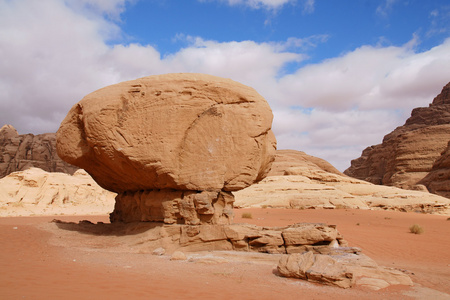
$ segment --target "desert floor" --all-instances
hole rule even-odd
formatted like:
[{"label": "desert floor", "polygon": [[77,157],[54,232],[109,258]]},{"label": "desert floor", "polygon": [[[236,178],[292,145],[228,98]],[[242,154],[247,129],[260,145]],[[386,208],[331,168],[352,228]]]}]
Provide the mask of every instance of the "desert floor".
[{"label": "desert floor", "polygon": [[[235,209],[235,223],[249,223],[266,226],[280,226],[303,222],[321,222],[335,225],[351,246],[360,247],[364,253],[381,265],[402,270],[410,276],[414,283],[413,287],[398,286],[376,291],[365,290],[360,288],[344,289],[310,283],[299,280],[283,278],[276,275],[276,260],[265,255],[253,255],[242,253],[236,256],[227,252],[219,252],[205,255],[213,255],[216,259],[193,262],[187,261],[170,261],[170,256],[156,256],[149,253],[130,253],[114,251],[114,245],[108,246],[92,243],[93,237],[81,232],[71,232],[77,245],[57,243],[59,229],[49,230],[49,222],[54,218],[66,221],[90,220],[108,222],[107,216],[14,217],[0,218],[0,299],[327,299],[331,298],[340,299],[450,299],[450,220],[445,216],[383,211],[351,210],[344,209],[332,210],[296,210],[264,209]],[[409,232],[409,227],[417,222],[426,230],[422,235],[416,235]],[[241,219],[242,212],[250,212],[253,219]]]}]

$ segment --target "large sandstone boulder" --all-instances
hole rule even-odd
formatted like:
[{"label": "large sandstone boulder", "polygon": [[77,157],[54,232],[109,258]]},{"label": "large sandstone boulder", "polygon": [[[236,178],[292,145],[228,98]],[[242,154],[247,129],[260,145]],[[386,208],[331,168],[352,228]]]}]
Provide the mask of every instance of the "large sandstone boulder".
[{"label": "large sandstone boulder", "polygon": [[72,108],[62,123],[57,133],[57,150],[60,157],[70,163],[86,170],[101,187],[120,194],[116,199],[116,209],[112,216],[112,221],[164,221],[170,223],[178,222],[191,224],[231,222],[233,195],[229,192],[239,190],[263,179],[269,171],[276,147],[275,138],[271,130],[272,112],[267,102],[254,89],[231,80],[202,74],[168,74],[142,78],[113,85],[89,94]]},{"label": "large sandstone boulder", "polygon": [[73,174],[78,168],[67,163],[60,159],[56,152],[56,137],[55,133],[48,133],[37,135],[29,134],[19,135],[16,129],[10,125],[4,125],[0,130],[0,179],[13,172],[25,170],[32,167],[39,168],[49,172],[60,172]]},{"label": "large sandstone boulder", "polygon": [[[377,184],[388,185],[409,189],[417,189],[417,185],[432,169],[434,164],[446,148],[450,138],[450,82],[428,107],[415,108],[404,125],[397,128],[392,132],[384,137],[382,144],[369,147],[364,150],[361,157],[352,161],[351,166],[344,173],[350,176]],[[431,183],[427,180],[427,185],[432,192],[434,190],[429,187]]]}]

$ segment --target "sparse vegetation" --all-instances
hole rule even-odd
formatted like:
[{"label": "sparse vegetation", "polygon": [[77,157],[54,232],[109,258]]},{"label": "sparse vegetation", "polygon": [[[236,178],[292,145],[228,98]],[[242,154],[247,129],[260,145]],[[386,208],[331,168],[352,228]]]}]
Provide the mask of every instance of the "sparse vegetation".
[{"label": "sparse vegetation", "polygon": [[450,221],[450,217],[449,218],[448,216],[447,221]]},{"label": "sparse vegetation", "polygon": [[417,224],[413,224],[415,225],[410,226],[409,230],[411,231],[409,232],[416,234],[420,234],[424,233],[424,229],[419,225]]},{"label": "sparse vegetation", "polygon": [[247,212],[248,213],[242,213],[241,217],[244,218],[248,219],[252,219],[252,214]]},{"label": "sparse vegetation", "polygon": [[356,223],[357,226],[361,225],[359,224],[361,223]]},{"label": "sparse vegetation", "polygon": [[262,210],[263,209],[265,209],[269,206],[267,205],[261,205]]},{"label": "sparse vegetation", "polygon": [[347,208],[345,205],[341,204],[336,204],[335,207],[335,209],[343,209]]}]

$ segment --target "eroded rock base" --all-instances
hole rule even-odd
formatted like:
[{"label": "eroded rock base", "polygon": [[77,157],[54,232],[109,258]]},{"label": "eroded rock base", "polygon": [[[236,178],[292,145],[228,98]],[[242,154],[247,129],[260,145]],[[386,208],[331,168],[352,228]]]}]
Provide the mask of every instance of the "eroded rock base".
[{"label": "eroded rock base", "polygon": [[154,222],[117,223],[107,224],[102,223],[94,224],[88,221],[83,221],[79,223],[66,223],[56,220],[54,221],[60,229],[89,233],[98,240],[103,236],[103,244],[108,245],[110,239],[115,245],[119,239],[127,251],[134,249],[140,253],[149,253],[158,248],[164,248],[166,253],[172,253],[176,251],[190,252],[197,251],[228,250],[248,251],[277,254],[302,253],[306,251],[311,251],[315,253],[328,254],[335,248],[340,248],[352,253],[357,253],[359,249],[350,247],[337,230],[336,226],[319,223],[300,223],[285,227],[264,227],[247,224],[217,225],[210,225],[206,224],[198,225],[167,224]]},{"label": "eroded rock base", "polygon": [[[275,262],[279,260],[278,271],[281,276],[297,278],[314,282],[348,288],[354,286],[360,286],[375,290],[380,289],[393,285],[412,285],[412,281],[407,274],[395,269],[381,267],[368,257],[362,254],[360,248],[350,247],[337,230],[336,226],[319,223],[300,223],[284,227],[264,227],[246,224],[217,225],[203,224],[199,225],[167,224],[155,222],[138,222],[126,223],[118,222],[109,224],[101,223],[94,224],[88,221],[82,221],[78,223],[70,223],[54,220],[54,224],[60,229],[54,240],[59,244],[72,247],[93,248],[95,252],[102,248],[108,251],[160,255],[172,255],[171,260],[183,259],[191,261],[189,252],[208,252],[215,264],[228,260],[214,255],[210,251],[224,252],[235,256],[239,253],[250,252],[267,253],[271,254],[267,258],[259,257],[258,262],[265,259]],[[74,231],[83,233],[83,244],[76,240],[79,234],[73,234]]]},{"label": "eroded rock base", "polygon": [[233,209],[234,197],[231,192],[222,191],[218,192],[200,191],[185,191],[166,189],[160,190],[148,190],[133,192],[126,192],[118,194],[116,198],[116,202],[114,210],[110,215],[111,222],[123,222],[127,223],[134,222],[162,222],[168,224],[185,224],[189,225],[208,224],[231,224],[233,220]]}]

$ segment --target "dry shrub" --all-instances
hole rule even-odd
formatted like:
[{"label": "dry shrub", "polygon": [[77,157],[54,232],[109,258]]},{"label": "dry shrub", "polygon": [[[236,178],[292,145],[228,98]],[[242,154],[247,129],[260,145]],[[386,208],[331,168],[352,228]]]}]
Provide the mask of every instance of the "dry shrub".
[{"label": "dry shrub", "polygon": [[415,225],[410,226],[409,230],[411,231],[409,232],[416,234],[420,234],[424,233],[424,229],[419,225],[417,224],[413,224]]},{"label": "dry shrub", "polygon": [[248,219],[252,219],[252,214],[250,213],[242,213],[241,217],[244,218]]}]

